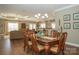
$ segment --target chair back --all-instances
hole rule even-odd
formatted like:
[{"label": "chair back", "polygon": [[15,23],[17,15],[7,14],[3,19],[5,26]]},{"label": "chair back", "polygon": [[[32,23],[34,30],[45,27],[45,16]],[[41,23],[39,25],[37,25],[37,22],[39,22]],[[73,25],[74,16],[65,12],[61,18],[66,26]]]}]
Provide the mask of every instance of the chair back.
[{"label": "chair back", "polygon": [[35,33],[31,33],[30,38],[31,38],[32,46],[32,50],[37,53],[39,50],[37,45],[38,43],[37,44],[37,39]]},{"label": "chair back", "polygon": [[25,44],[28,48],[29,46],[28,40],[29,41],[28,35],[29,37],[28,32],[26,29],[23,29],[22,32],[24,36],[24,46]]},{"label": "chair back", "polygon": [[64,48],[67,36],[67,32],[63,32],[65,33],[61,33],[58,39],[59,39],[58,49],[58,53],[59,53],[64,50]]},{"label": "chair back", "polygon": [[68,35],[67,32],[64,32],[63,35],[64,36],[63,41],[63,46],[62,50],[64,50],[65,46],[65,43]]},{"label": "chair back", "polygon": [[51,36],[54,37],[58,37],[58,32],[54,30],[51,32]]}]

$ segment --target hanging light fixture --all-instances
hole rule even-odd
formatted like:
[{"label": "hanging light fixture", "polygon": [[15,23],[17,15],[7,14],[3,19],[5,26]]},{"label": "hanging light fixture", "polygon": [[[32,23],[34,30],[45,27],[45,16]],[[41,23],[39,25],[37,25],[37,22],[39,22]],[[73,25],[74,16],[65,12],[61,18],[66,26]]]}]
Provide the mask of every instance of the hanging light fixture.
[{"label": "hanging light fixture", "polygon": [[45,16],[48,18],[48,14],[46,12]]},{"label": "hanging light fixture", "polygon": [[39,14],[38,12],[38,16],[41,16],[40,12]]},{"label": "hanging light fixture", "polygon": [[46,16],[41,16],[42,19],[46,18],[44,17]]},{"label": "hanging light fixture", "polygon": [[39,14],[37,14],[33,17],[40,19],[38,18],[43,19],[44,19],[48,18],[48,14],[47,13],[43,14],[38,13]]}]

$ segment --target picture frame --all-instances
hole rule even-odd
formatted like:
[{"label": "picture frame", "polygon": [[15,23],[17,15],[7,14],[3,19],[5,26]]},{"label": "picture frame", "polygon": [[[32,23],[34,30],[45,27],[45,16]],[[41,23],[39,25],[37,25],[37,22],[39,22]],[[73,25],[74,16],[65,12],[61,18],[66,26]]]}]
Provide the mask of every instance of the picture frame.
[{"label": "picture frame", "polygon": [[69,23],[64,23],[64,29],[70,29],[71,28],[71,24]]},{"label": "picture frame", "polygon": [[74,13],[73,16],[73,20],[79,20],[79,13]]},{"label": "picture frame", "polygon": [[70,21],[71,16],[69,15],[71,14],[67,14],[63,16],[64,21]]},{"label": "picture frame", "polygon": [[73,29],[79,29],[79,22],[74,22],[73,25]]}]

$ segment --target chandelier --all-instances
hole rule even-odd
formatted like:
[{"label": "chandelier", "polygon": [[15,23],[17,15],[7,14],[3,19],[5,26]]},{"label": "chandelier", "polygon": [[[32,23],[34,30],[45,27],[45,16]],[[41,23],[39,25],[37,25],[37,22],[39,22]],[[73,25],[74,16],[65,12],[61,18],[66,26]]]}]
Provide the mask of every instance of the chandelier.
[{"label": "chandelier", "polygon": [[43,14],[38,13],[37,15],[36,13],[34,17],[38,19],[47,19],[48,18],[48,14],[47,13]]}]

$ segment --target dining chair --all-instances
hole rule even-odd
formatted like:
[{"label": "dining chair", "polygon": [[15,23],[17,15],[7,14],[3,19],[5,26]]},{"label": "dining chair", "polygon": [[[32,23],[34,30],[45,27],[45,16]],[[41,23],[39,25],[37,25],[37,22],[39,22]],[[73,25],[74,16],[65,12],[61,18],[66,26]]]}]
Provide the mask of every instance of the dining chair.
[{"label": "dining chair", "polygon": [[66,48],[65,45],[66,40],[68,35],[67,32],[63,32],[63,37],[64,35],[63,41],[64,39],[63,44],[62,52],[63,51],[62,53],[64,54],[64,49]]},{"label": "dining chair", "polygon": [[65,44],[67,37],[67,32],[63,32],[65,33],[61,33],[59,37],[58,36],[59,43],[51,47],[50,50],[52,53],[53,54],[60,54],[60,53],[64,54],[64,50]]},{"label": "dining chair", "polygon": [[45,28],[43,31],[43,32],[45,36],[48,36],[48,32]]},{"label": "dining chair", "polygon": [[35,54],[39,54],[44,50],[44,46],[40,45],[37,41],[37,38],[35,34],[33,33],[32,32],[30,39],[31,37],[32,47],[32,53]]},{"label": "dining chair", "polygon": [[51,36],[55,38],[58,37],[58,32],[55,30],[54,29],[51,33]]},{"label": "dining chair", "polygon": [[29,34],[28,36],[29,31],[25,30],[21,31],[23,32],[24,38],[24,52],[27,48],[27,53],[28,53],[30,49],[31,51],[31,46],[32,44],[29,40]]}]

